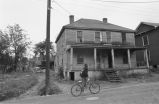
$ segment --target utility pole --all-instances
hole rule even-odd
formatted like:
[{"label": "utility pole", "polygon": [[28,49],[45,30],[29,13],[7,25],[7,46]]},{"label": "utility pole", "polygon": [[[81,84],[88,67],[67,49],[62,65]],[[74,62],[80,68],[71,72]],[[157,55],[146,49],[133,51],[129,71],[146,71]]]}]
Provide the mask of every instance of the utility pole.
[{"label": "utility pole", "polygon": [[45,94],[47,95],[49,90],[50,84],[50,24],[51,10],[51,0],[47,0],[47,16],[46,31],[46,64],[45,79]]}]

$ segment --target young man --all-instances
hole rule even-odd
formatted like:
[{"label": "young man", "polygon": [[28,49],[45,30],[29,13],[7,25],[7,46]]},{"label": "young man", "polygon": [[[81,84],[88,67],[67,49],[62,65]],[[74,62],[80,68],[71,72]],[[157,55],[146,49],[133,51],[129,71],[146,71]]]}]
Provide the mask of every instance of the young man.
[{"label": "young man", "polygon": [[80,76],[81,76],[84,87],[86,86],[86,84],[88,76],[88,65],[86,64],[84,64],[84,67],[80,74]]}]

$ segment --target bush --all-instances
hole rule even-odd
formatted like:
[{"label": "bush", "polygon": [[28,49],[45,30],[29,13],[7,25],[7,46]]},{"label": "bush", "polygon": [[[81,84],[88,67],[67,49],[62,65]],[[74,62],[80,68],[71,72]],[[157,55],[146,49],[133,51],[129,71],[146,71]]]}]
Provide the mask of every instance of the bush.
[{"label": "bush", "polygon": [[59,67],[57,74],[57,78],[60,79],[64,79],[64,71],[63,67]]},{"label": "bush", "polygon": [[[58,94],[62,92],[61,91],[60,88],[51,81],[50,82],[49,92],[48,95]],[[45,89],[45,81],[43,81],[40,87],[39,89],[38,87],[38,95],[42,96],[46,94]]]},{"label": "bush", "polygon": [[10,80],[5,81],[4,83],[0,85],[0,101],[8,99],[14,97],[16,97],[23,93],[36,84],[38,81],[35,76],[23,76],[22,78],[18,78]]}]

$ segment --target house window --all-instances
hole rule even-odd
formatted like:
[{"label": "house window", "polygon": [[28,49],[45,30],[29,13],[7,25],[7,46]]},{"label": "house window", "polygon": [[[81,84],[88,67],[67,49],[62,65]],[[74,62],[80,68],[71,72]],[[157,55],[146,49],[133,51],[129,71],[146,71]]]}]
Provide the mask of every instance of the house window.
[{"label": "house window", "polygon": [[82,43],[82,31],[77,31],[77,41],[78,43]]},{"label": "house window", "polygon": [[102,41],[102,40],[100,32],[95,32],[95,42],[99,42]]},{"label": "house window", "polygon": [[84,59],[81,55],[77,55],[77,64],[84,64]]},{"label": "house window", "polygon": [[126,43],[126,33],[122,33],[122,43]]},{"label": "house window", "polygon": [[111,34],[108,30],[106,33],[107,41],[109,43],[111,43]]},{"label": "house window", "polygon": [[123,64],[128,64],[128,55],[126,51],[124,52],[123,53]]},{"label": "house window", "polygon": [[149,45],[148,36],[143,36],[142,38],[143,42],[143,46],[148,45]]}]

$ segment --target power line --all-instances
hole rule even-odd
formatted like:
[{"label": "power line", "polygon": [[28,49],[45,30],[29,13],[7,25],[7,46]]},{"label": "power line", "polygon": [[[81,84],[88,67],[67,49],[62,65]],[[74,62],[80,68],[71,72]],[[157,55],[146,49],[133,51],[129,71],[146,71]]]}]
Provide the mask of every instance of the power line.
[{"label": "power line", "polygon": [[51,1],[56,4],[66,12],[70,15],[71,15],[71,12],[66,9],[56,1],[55,0]]},{"label": "power line", "polygon": [[[143,9],[145,10],[134,8],[133,9],[132,13],[131,10],[130,12],[131,8],[123,7],[124,6],[119,6],[111,5],[107,3],[101,3],[103,4],[99,3],[101,4],[96,3],[93,5],[88,5],[88,2],[83,1],[86,3],[81,2],[83,3],[82,4],[78,3],[77,5],[77,3],[73,4],[75,3],[71,4],[75,6],[76,4],[76,7],[85,8],[83,7],[88,7],[93,8],[97,10],[101,11],[99,12],[106,12],[104,11],[103,10],[105,9],[103,8],[98,8],[97,4],[98,5],[101,7],[107,7],[108,6],[112,8],[116,8],[119,9],[119,12],[124,12],[125,10],[126,13],[138,15],[147,16],[145,17],[150,16],[150,14],[149,15],[147,11],[148,10]],[[156,11],[150,11],[149,9],[149,12],[151,12],[151,16],[152,15],[157,16],[157,13],[153,13]],[[109,12],[111,11],[106,11],[108,12]],[[102,9],[102,11],[99,10],[101,10]],[[70,6],[70,3],[69,4]]]},{"label": "power line", "polygon": [[134,4],[141,3],[139,4],[148,3],[159,3],[159,1],[142,1],[144,2],[141,1],[137,2],[133,2],[121,1],[111,1],[99,0],[91,0],[94,1],[106,2],[113,3],[130,3],[131,4],[136,3]]}]

